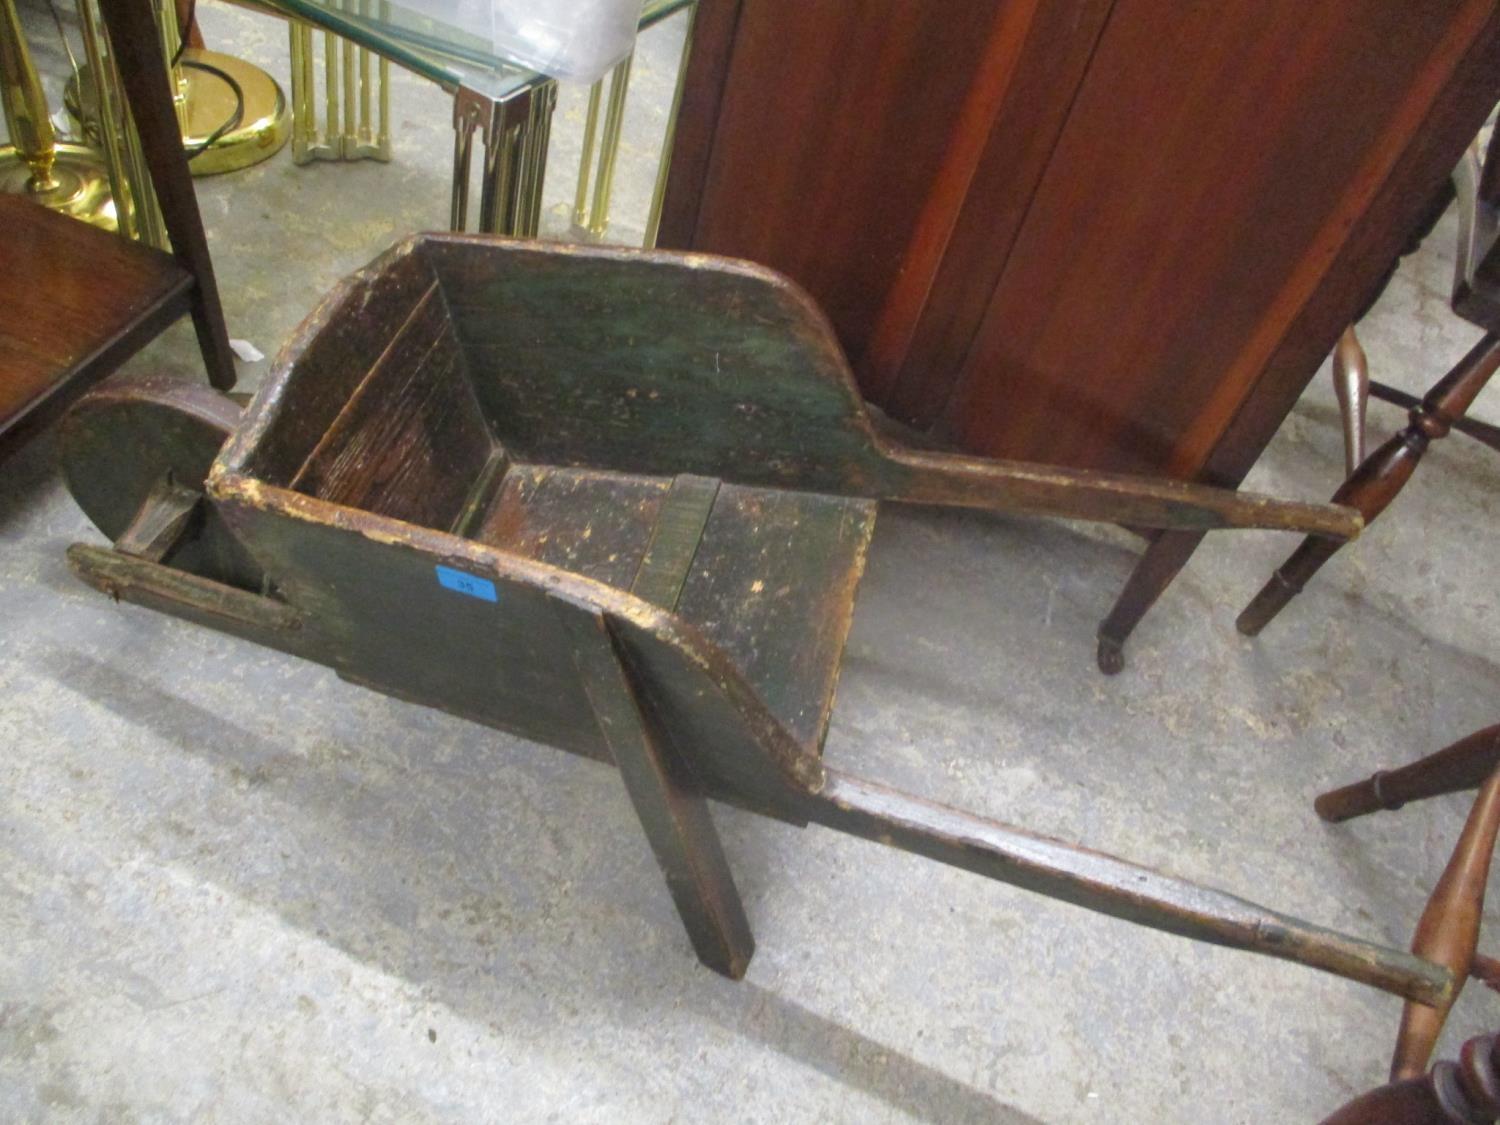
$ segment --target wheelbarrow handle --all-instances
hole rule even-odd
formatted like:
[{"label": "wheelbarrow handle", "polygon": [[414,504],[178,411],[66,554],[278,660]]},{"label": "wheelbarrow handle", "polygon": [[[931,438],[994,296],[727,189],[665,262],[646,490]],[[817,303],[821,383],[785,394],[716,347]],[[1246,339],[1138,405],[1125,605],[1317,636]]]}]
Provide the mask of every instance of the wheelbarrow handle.
[{"label": "wheelbarrow handle", "polygon": [[1192,530],[1251,528],[1291,531],[1343,541],[1355,538],[1363,528],[1363,519],[1355,509],[1342,505],[1294,501],[1164,478],[1101,472],[1027,462],[983,459],[889,447],[885,452],[890,472],[882,498],[907,502],[1100,521],[1140,527]]},{"label": "wheelbarrow handle", "polygon": [[803,812],[808,820],[1130,922],[1207,943],[1259,953],[1309,966],[1428,1005],[1443,1004],[1457,991],[1454,975],[1448,968],[1411,954],[1313,925],[1218,890],[1175,877],[1102,853],[1022,830],[830,770],[821,791],[807,795]]}]

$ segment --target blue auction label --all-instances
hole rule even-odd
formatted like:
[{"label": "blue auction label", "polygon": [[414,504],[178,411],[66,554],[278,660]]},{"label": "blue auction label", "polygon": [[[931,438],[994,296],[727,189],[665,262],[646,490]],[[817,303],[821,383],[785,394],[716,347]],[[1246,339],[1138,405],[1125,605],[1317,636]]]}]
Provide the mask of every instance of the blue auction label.
[{"label": "blue auction label", "polygon": [[494,603],[499,601],[494,583],[486,579],[471,575],[443,565],[437,565],[435,569],[439,584],[445,588],[471,597]]}]

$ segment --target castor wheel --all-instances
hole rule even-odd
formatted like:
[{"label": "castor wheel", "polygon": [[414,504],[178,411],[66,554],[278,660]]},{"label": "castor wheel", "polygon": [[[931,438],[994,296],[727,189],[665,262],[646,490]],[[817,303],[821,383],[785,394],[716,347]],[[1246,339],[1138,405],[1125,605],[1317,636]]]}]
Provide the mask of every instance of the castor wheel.
[{"label": "castor wheel", "polygon": [[119,541],[137,522],[149,500],[172,488],[180,496],[200,498],[168,556],[156,561],[246,590],[261,590],[264,575],[210,505],[201,501],[206,477],[219,451],[238,423],[243,408],[229,396],[202,385],[164,377],[149,377],[99,388],[81,399],[61,421],[59,440],[64,474],[74,499],[97,528],[112,541]]}]

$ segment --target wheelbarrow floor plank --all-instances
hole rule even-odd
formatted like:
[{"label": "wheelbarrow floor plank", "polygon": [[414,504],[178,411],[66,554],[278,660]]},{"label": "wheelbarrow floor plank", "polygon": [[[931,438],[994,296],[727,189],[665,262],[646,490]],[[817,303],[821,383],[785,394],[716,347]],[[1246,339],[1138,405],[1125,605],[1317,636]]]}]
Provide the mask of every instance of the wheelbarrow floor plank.
[{"label": "wheelbarrow floor plank", "polygon": [[703,478],[638,475],[600,470],[513,463],[506,470],[495,497],[469,533],[474,540],[632,591],[652,550],[664,551],[663,534],[684,505],[696,507],[696,500],[712,499],[706,522],[694,510],[694,544],[666,535],[678,557],[673,565],[685,568],[674,608],[684,618],[725,650],[772,711],[805,748],[818,752],[831,713],[837,675],[876,513],[876,501],[722,484]]},{"label": "wheelbarrow floor plank", "polygon": [[492,503],[470,533],[473,539],[628,591],[649,545],[656,520],[672,484],[672,478],[534,464],[513,464],[508,468]]},{"label": "wheelbarrow floor plank", "polygon": [[819,752],[833,704],[839,668],[876,515],[876,502],[817,494],[739,486],[722,483],[676,607],[679,614],[700,629],[732,658],[749,682],[797,740],[811,752]]}]

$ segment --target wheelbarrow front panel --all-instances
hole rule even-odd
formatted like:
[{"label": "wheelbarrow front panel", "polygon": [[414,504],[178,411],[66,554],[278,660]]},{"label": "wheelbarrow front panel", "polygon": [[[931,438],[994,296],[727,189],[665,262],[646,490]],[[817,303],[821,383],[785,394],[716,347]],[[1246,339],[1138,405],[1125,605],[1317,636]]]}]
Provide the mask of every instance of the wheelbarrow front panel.
[{"label": "wheelbarrow front panel", "polygon": [[492,239],[429,236],[421,248],[437,274],[469,366],[474,389],[497,439],[518,460],[661,475],[696,474],[742,483],[841,493],[860,492],[887,467],[875,447],[869,421],[831,328],[807,296],[782,277],[744,262],[614,250],[513,244],[498,254]]}]

